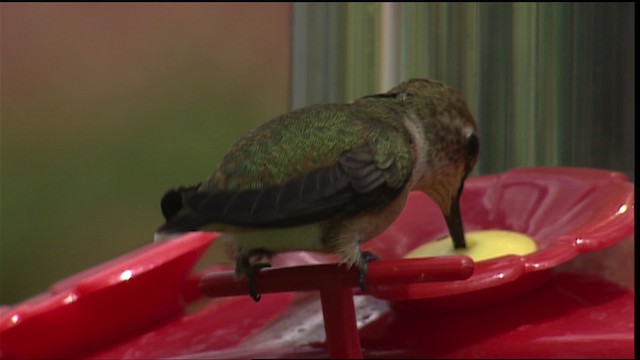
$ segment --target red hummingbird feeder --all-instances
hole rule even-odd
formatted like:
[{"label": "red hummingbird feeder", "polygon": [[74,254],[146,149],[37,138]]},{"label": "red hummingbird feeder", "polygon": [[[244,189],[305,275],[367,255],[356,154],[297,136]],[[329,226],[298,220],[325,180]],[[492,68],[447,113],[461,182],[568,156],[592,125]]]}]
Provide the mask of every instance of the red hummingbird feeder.
[{"label": "red hummingbird feeder", "polygon": [[557,267],[581,254],[604,249],[631,236],[634,231],[634,186],[624,174],[603,170],[564,167],[518,168],[501,174],[468,178],[460,201],[465,230],[500,229],[522,232],[535,240],[539,250],[524,256],[510,255],[474,263],[468,256],[458,256],[406,259],[402,256],[417,246],[447,234],[446,226],[437,206],[420,193],[412,194],[401,216],[384,233],[362,246],[381,258],[369,264],[366,295],[358,289],[358,270],[335,265],[333,257],[303,252],[280,254],[274,258],[274,268],[264,269],[257,276],[258,291],[264,295],[258,304],[247,296],[246,280],[234,278],[231,267],[216,266],[192,274],[193,266],[217,237],[214,233],[195,232],[161,243],[151,244],[54,284],[45,292],[14,306],[0,308],[0,358],[207,358],[234,359],[259,357],[300,358],[337,357],[405,358],[418,357],[453,358],[486,357],[634,357],[634,292],[598,276],[558,271]]}]

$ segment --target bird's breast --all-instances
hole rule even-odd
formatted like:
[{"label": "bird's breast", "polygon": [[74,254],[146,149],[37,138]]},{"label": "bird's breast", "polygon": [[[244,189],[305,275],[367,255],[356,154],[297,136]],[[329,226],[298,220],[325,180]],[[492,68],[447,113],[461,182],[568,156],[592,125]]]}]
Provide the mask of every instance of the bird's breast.
[{"label": "bird's breast", "polygon": [[269,229],[254,229],[236,232],[226,232],[222,234],[223,238],[230,240],[237,246],[239,252],[247,252],[253,249],[266,249],[273,252],[300,251],[325,251],[321,238],[322,234],[320,222],[306,225],[294,227]]}]

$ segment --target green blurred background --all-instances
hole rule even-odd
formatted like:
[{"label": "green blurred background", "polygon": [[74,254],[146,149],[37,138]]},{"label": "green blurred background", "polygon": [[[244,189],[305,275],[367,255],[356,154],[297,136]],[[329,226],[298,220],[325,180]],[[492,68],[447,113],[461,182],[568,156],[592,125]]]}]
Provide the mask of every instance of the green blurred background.
[{"label": "green blurred background", "polygon": [[11,304],[42,291],[55,281],[150,242],[155,228],[163,221],[158,204],[161,196],[171,186],[196,182],[209,175],[227,147],[255,125],[287,110],[289,76],[290,4],[34,4],[2,3],[1,8],[1,83],[0,304]]}]

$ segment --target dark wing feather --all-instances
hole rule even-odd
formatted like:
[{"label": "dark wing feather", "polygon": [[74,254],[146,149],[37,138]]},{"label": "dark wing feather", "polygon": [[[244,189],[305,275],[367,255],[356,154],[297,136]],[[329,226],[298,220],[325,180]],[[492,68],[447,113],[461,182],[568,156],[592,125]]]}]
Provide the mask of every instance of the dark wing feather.
[{"label": "dark wing feather", "polygon": [[[405,183],[391,187],[386,183],[385,172],[395,169],[392,158],[386,168],[382,169],[376,165],[370,146],[363,146],[343,153],[335,165],[317,169],[308,173],[303,177],[284,184],[263,189],[237,192],[184,192],[182,198],[186,209],[202,223],[199,227],[212,223],[261,228],[280,227],[301,225],[327,219],[338,214],[353,214],[363,210],[378,208],[387,204],[401,192]],[[180,231],[195,230],[186,228],[179,223],[187,222],[193,227],[193,219],[188,221],[176,215],[175,219],[168,218],[165,231],[172,227]]]},{"label": "dark wing feather", "polygon": [[163,215],[167,220],[173,218],[182,210],[183,206],[183,198],[188,197],[197,192],[197,190],[200,184],[196,184],[198,185],[187,187],[181,187],[167,191],[164,195],[161,200],[161,210]]}]

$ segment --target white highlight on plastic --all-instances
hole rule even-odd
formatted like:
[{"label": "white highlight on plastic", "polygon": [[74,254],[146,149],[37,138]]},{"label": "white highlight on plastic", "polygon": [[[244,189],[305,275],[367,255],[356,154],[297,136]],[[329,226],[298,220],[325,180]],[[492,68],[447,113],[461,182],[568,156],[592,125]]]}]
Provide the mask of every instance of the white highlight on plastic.
[{"label": "white highlight on plastic", "polygon": [[73,302],[77,299],[77,296],[73,293],[71,293],[63,299],[63,303],[65,304],[69,304]]},{"label": "white highlight on plastic", "polygon": [[123,281],[128,281],[132,276],[132,270],[128,269],[124,271],[120,274],[120,280]]},{"label": "white highlight on plastic", "polygon": [[626,204],[622,204],[619,208],[617,212],[618,214],[622,214],[626,213],[627,209],[628,211],[628,206]]}]

